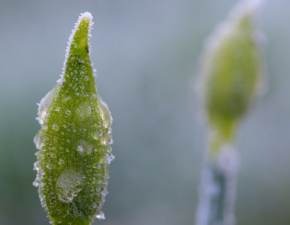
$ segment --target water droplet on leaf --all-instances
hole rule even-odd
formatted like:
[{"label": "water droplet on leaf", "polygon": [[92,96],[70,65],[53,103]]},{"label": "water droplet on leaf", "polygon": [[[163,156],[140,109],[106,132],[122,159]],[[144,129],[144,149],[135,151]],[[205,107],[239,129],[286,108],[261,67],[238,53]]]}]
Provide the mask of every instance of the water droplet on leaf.
[{"label": "water droplet on leaf", "polygon": [[111,163],[115,158],[115,157],[111,152],[109,155],[108,153],[107,160],[108,164],[112,164]]},{"label": "water droplet on leaf", "polygon": [[52,123],[52,129],[56,131],[60,130],[59,129],[58,125],[54,123],[53,125]]},{"label": "water droplet on leaf", "polygon": [[105,220],[106,218],[104,213],[102,212],[101,212],[97,214],[96,217],[97,219],[101,220]]},{"label": "water droplet on leaf", "polygon": [[83,179],[82,174],[74,170],[66,170],[62,172],[57,181],[57,188],[58,196],[59,200],[63,202],[68,203],[72,202],[73,200],[78,194],[81,191],[82,187],[82,181]]},{"label": "water droplet on leaf", "polygon": [[84,140],[81,140],[80,143],[77,148],[77,151],[82,154],[85,153],[89,154],[93,152],[94,148],[93,146]]},{"label": "water droplet on leaf", "polygon": [[112,123],[112,117],[110,112],[106,103],[100,99],[99,110],[100,108],[100,114],[103,121],[103,124],[105,128],[110,128]]},{"label": "water droplet on leaf", "polygon": [[44,122],[47,116],[48,112],[48,107],[50,106],[52,99],[53,96],[56,89],[57,88],[54,88],[51,90],[43,97],[38,105],[38,115],[37,119],[41,125],[45,123]]},{"label": "water droplet on leaf", "polygon": [[34,138],[33,141],[37,149],[40,150],[42,146],[42,142],[41,137],[39,133],[37,133]]}]

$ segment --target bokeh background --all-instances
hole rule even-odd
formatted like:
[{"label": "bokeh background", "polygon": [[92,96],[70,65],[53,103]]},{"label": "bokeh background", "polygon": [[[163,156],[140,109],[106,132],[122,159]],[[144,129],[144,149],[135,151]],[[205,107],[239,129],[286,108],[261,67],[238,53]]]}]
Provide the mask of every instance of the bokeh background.
[{"label": "bokeh background", "polygon": [[[91,41],[93,62],[98,71],[97,84],[99,91],[110,107],[114,118],[113,130],[114,140],[113,151],[117,158],[111,166],[109,193],[105,206],[106,220],[94,223],[105,225],[185,225],[194,224],[195,212],[197,206],[198,188],[203,156],[206,146],[206,130],[200,114],[200,106],[195,89],[199,68],[199,58],[206,40],[217,24],[224,19],[237,0],[71,0],[67,1],[53,0],[0,0],[0,202],[0,225],[32,225],[49,224],[44,211],[40,205],[36,189],[31,185],[36,173],[32,169],[36,150],[31,140],[39,127],[35,119],[37,108],[36,104],[55,83],[62,69],[66,43],[74,23],[81,12],[89,10],[94,16],[95,23]],[[290,225],[290,219],[290,26],[290,0],[267,0],[260,9],[257,20],[257,26],[264,32],[265,90],[241,126],[237,141],[237,147],[241,157],[241,161],[238,185],[237,210],[238,225]]]}]

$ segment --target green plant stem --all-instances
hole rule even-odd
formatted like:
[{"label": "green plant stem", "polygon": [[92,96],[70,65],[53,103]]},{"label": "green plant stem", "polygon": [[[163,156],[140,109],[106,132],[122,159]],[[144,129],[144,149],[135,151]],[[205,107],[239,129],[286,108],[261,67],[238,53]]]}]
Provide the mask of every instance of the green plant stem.
[{"label": "green plant stem", "polygon": [[199,203],[197,214],[196,225],[234,225],[235,223],[234,211],[235,199],[236,186],[237,174],[237,155],[236,150],[228,146],[224,146],[219,155],[215,158],[207,158],[204,169],[203,169]]}]

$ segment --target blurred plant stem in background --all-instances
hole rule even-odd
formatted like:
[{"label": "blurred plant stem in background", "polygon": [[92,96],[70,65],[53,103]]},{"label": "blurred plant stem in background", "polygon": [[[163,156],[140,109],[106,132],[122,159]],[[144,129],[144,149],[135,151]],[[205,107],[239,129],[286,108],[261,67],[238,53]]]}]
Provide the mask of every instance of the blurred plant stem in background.
[{"label": "blurred plant stem in background", "polygon": [[238,7],[233,10],[226,22],[222,24],[214,34],[208,44],[203,60],[202,76],[203,80],[204,109],[206,114],[210,133],[207,156],[203,170],[200,198],[197,213],[197,225],[231,225],[235,224],[235,219],[234,212],[237,170],[238,159],[234,144],[237,129],[240,122],[243,117],[249,109],[256,94],[261,72],[261,66],[259,50],[255,35],[256,35],[252,20],[256,9],[257,5],[246,2],[242,2]]},{"label": "blurred plant stem in background", "polygon": [[197,213],[197,225],[231,225],[235,223],[234,210],[236,186],[236,181],[238,161],[237,153],[232,145],[224,145],[215,159],[207,159],[202,175],[202,180],[199,207]]}]

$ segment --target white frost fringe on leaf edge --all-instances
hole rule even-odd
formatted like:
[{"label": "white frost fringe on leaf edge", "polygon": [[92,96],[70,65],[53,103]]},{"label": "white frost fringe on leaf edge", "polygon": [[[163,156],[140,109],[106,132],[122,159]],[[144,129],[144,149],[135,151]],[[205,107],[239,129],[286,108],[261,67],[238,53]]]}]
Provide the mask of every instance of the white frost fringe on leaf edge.
[{"label": "white frost fringe on leaf edge", "polygon": [[[88,12],[81,13],[79,17],[72,30],[67,43],[66,48],[65,54],[65,58],[61,75],[60,76],[59,80],[57,80],[57,83],[61,84],[63,81],[66,65],[70,50],[72,41],[75,34],[79,26],[81,21],[85,18],[89,20],[88,40],[88,44],[90,41],[92,28],[94,23],[93,22],[93,17],[91,13],[87,11]],[[91,51],[91,48],[89,44],[89,55]],[[94,70],[93,69],[94,76],[96,71]]]}]

